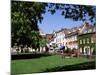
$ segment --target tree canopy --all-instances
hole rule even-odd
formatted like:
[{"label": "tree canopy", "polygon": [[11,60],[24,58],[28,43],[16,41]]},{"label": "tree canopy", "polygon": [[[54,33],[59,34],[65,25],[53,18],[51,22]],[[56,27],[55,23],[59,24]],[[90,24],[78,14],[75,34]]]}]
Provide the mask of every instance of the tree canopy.
[{"label": "tree canopy", "polygon": [[68,20],[68,18],[73,20],[76,21],[80,20],[83,21],[89,21],[93,23],[94,24],[95,24],[96,16],[96,7],[95,6],[85,5],[80,5],[66,4],[56,4],[52,3],[48,5],[48,9],[49,7],[48,12],[49,10],[52,14],[56,13],[57,10],[60,10],[61,11],[61,15],[64,16],[65,20],[67,18]]},{"label": "tree canopy", "polygon": [[42,18],[43,20],[42,13],[45,13],[45,6],[47,6],[41,3],[26,2],[18,1],[12,1],[11,12],[11,28],[12,28],[11,32],[12,38],[12,46],[14,43],[23,44],[31,44],[33,41],[33,39],[36,45],[38,44],[36,42],[39,38],[39,29],[37,24],[39,23],[37,22],[41,22]]}]

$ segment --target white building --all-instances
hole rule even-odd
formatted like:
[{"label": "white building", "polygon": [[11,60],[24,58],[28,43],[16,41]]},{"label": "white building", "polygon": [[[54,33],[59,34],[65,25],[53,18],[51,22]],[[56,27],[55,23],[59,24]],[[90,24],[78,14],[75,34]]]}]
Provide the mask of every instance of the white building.
[{"label": "white building", "polygon": [[65,37],[67,33],[68,35],[69,30],[67,29],[62,29],[56,32],[54,32],[54,36],[52,41],[50,42],[51,46],[52,44],[56,44],[58,48],[59,46],[59,49],[62,45],[65,46],[66,46],[66,38]]}]

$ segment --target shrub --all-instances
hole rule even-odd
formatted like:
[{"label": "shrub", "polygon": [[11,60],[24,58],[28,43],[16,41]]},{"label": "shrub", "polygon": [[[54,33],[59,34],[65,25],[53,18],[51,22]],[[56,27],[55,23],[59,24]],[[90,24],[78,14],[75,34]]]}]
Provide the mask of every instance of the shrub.
[{"label": "shrub", "polygon": [[71,53],[75,53],[75,50],[77,49],[73,48],[71,52]]},{"label": "shrub", "polygon": [[96,50],[93,50],[93,55],[96,55]]},{"label": "shrub", "polygon": [[69,49],[68,47],[66,50],[66,53],[70,53],[71,51],[70,47]]}]

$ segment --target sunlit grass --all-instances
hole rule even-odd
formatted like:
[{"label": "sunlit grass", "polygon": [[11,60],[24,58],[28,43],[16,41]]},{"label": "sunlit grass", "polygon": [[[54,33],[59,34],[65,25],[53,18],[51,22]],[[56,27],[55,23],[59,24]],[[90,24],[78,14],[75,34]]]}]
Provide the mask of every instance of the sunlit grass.
[{"label": "sunlit grass", "polygon": [[42,72],[46,70],[47,69],[51,69],[59,66],[62,67],[60,66],[73,65],[83,63],[91,61],[92,61],[94,60],[90,60],[86,58],[81,57],[77,58],[62,58],[61,56],[57,55],[52,55],[54,56],[49,56],[43,57],[32,59],[26,59],[16,60],[12,60],[11,65],[11,73],[13,74],[30,73]]}]

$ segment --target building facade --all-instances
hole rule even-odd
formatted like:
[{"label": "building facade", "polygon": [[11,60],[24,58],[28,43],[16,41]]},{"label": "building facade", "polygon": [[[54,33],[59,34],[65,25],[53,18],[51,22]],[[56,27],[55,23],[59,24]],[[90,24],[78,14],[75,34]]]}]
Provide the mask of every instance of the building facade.
[{"label": "building facade", "polygon": [[73,49],[78,49],[78,45],[77,38],[78,32],[76,31],[74,32],[72,32],[66,36],[66,46],[72,50]]},{"label": "building facade", "polygon": [[65,29],[62,29],[56,32],[54,32],[54,43],[58,46],[56,47],[66,46],[66,35],[70,32],[69,29],[63,28]]},{"label": "building facade", "polygon": [[96,50],[96,27],[87,23],[85,23],[79,27],[75,28],[75,27],[71,29],[69,29],[65,28],[55,32],[51,35],[49,35],[49,41],[50,39],[49,44],[50,45],[56,45],[59,49],[62,45],[65,46],[66,48],[70,48],[72,51],[72,49],[76,49],[80,50],[80,53],[85,55],[94,54],[95,54]]},{"label": "building facade", "polygon": [[56,32],[55,35],[55,39],[54,40],[58,47],[60,47],[62,45],[66,46],[65,45],[65,39],[66,41],[64,31],[59,31],[61,32]]},{"label": "building facade", "polygon": [[80,53],[86,55],[95,54],[96,50],[96,27],[91,25],[89,26],[85,24],[83,28],[79,33],[78,38],[78,44],[80,51]]}]

